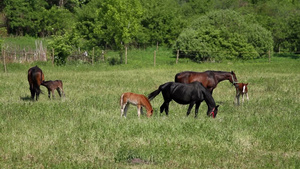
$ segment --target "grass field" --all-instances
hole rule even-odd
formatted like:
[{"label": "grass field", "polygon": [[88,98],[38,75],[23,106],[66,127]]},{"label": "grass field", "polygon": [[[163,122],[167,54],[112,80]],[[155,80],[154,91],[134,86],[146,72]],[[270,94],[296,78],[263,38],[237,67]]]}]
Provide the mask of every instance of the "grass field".
[{"label": "grass field", "polygon": [[[300,57],[273,57],[270,63],[265,59],[240,62],[224,61],[220,63],[205,63],[197,64],[183,59],[177,65],[169,50],[158,51],[156,67],[153,66],[152,51],[138,51],[129,52],[128,65],[121,65],[111,66],[104,64],[89,65],[85,64],[76,64],[59,67],[54,67],[49,63],[7,64],[8,73],[0,72],[0,168],[300,168],[300,120],[299,107]],[[194,112],[186,118],[187,105],[181,105],[171,102],[169,116],[159,113],[159,108],[163,101],[161,93],[151,102],[154,109],[154,115],[150,118],[143,116],[138,120],[136,108],[132,105],[129,109],[127,118],[120,118],[119,96],[124,92],[133,92],[147,95],[160,85],[168,81],[173,81],[176,73],[186,70],[200,71],[211,70],[235,71],[239,82],[249,82],[249,101],[240,106],[234,104],[235,88],[227,81],[221,82],[213,93],[213,97],[220,106],[218,116],[214,119],[206,116],[207,107],[204,101],[201,105],[197,120],[193,117]],[[36,64],[44,71],[46,81],[60,79],[64,82],[65,98],[60,99],[56,92],[56,99],[48,100],[47,91],[45,87],[41,87],[44,93],[37,102],[31,101],[29,87],[27,79],[27,70]]]}]

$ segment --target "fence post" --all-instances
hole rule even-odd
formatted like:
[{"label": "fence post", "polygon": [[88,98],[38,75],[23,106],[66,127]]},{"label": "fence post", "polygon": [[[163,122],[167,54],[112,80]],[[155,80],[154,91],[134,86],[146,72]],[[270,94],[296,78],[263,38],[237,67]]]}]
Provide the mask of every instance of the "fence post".
[{"label": "fence post", "polygon": [[7,73],[6,63],[5,52],[4,48],[2,48],[3,62],[4,68],[4,72]]},{"label": "fence post", "polygon": [[52,48],[52,66],[54,66],[54,48]]},{"label": "fence post", "polygon": [[271,61],[270,50],[268,51],[269,63]]},{"label": "fence post", "polygon": [[156,50],[158,51],[158,44],[159,44],[157,40],[157,46]]},{"label": "fence post", "polygon": [[178,63],[179,55],[179,50],[177,50],[176,63],[177,64]]},{"label": "fence post", "polygon": [[127,46],[125,46],[125,64],[127,64]]},{"label": "fence post", "polygon": [[92,60],[92,65],[94,65],[94,47],[93,47]]},{"label": "fence post", "polygon": [[154,52],[154,67],[156,64],[156,49]]}]

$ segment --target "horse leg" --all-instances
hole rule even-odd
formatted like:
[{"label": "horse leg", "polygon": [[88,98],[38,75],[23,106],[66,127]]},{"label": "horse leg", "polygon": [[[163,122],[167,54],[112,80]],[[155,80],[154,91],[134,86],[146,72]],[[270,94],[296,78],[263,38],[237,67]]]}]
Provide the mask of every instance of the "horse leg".
[{"label": "horse leg", "polygon": [[60,88],[61,92],[62,92],[62,96],[65,97],[65,92],[64,94],[63,88]]},{"label": "horse leg", "polygon": [[55,97],[55,90],[53,89],[51,89],[52,95],[53,100]]},{"label": "horse leg", "polygon": [[30,86],[31,98],[33,100],[34,100],[35,92],[35,90],[31,87]]},{"label": "horse leg", "polygon": [[160,113],[164,113],[163,112],[165,108],[165,101],[160,107]]},{"label": "horse leg", "polygon": [[141,105],[140,111],[142,115],[144,114],[143,109],[143,107]]},{"label": "horse leg", "polygon": [[48,89],[48,98],[51,99],[50,89]]},{"label": "horse leg", "polygon": [[35,88],[36,92],[35,90],[36,96],[36,102],[38,100],[40,92],[40,88],[38,87]]},{"label": "horse leg", "polygon": [[244,92],[242,95],[242,102],[243,104],[245,99],[244,98]]},{"label": "horse leg", "polygon": [[137,105],[138,118],[140,118],[141,110],[142,109],[141,105]]},{"label": "horse leg", "polygon": [[166,115],[168,115],[169,107],[169,102],[165,102],[161,105],[160,109],[160,113],[162,113],[164,110],[166,113]]},{"label": "horse leg", "polygon": [[57,88],[57,91],[60,97],[61,97],[61,92],[60,88]]},{"label": "horse leg", "polygon": [[237,96],[236,94],[237,105],[239,105],[239,100],[240,94],[238,94]]},{"label": "horse leg", "polygon": [[188,108],[187,115],[188,117],[189,115],[191,110],[194,105],[194,103],[190,103]]},{"label": "horse leg", "polygon": [[128,109],[128,103],[125,103],[121,105],[121,118],[123,115],[126,119],[126,113]]},{"label": "horse leg", "polygon": [[197,117],[199,108],[201,103],[200,101],[196,103],[195,112],[195,119]]},{"label": "horse leg", "polygon": [[247,100],[249,101],[248,93],[246,93]]}]

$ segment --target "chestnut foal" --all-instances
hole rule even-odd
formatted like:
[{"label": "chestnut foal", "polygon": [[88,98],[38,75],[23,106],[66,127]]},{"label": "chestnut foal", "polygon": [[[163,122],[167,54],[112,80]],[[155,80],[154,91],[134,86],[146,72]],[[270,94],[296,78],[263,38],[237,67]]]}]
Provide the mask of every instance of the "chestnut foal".
[{"label": "chestnut foal", "polygon": [[127,92],[122,94],[120,99],[121,113],[121,118],[122,116],[126,117],[126,113],[128,109],[129,105],[129,103],[137,106],[138,117],[140,118],[140,114],[142,113],[143,115],[142,107],[146,108],[147,112],[147,117],[148,117],[152,116],[153,112],[153,110],[150,102],[147,97],[144,96],[144,95],[132,93],[131,92]]},{"label": "chestnut foal", "polygon": [[239,99],[241,94],[242,96],[242,102],[244,102],[244,95],[246,95],[247,99],[248,100],[249,100],[248,93],[248,87],[247,89],[248,83],[234,83],[234,85],[236,89],[236,101],[239,106]]},{"label": "chestnut foal", "polygon": [[53,81],[49,80],[51,81],[46,81],[42,82],[41,86],[42,85],[45,86],[48,90],[48,96],[50,99],[50,90],[52,93],[52,98],[54,98],[54,92],[56,89],[60,97],[63,95],[64,98],[65,96],[63,89],[63,84],[61,80],[57,80]]}]

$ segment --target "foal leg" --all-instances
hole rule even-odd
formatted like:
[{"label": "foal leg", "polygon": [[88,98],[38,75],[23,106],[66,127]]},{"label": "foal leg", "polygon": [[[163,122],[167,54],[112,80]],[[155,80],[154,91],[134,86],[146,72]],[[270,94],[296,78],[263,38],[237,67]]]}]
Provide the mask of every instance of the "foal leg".
[{"label": "foal leg", "polygon": [[52,98],[54,99],[55,97],[54,93],[55,94],[54,92],[56,91],[53,89],[51,90],[52,94]]},{"label": "foal leg", "polygon": [[121,105],[121,118],[123,115],[126,119],[126,113],[128,109],[129,105],[128,103],[123,103],[125,104]]},{"label": "foal leg", "polygon": [[50,89],[48,89],[48,98],[50,99],[51,98]]},{"label": "foal leg", "polygon": [[242,94],[242,103],[244,103],[244,94]]},{"label": "foal leg", "polygon": [[239,100],[240,94],[236,95],[237,106],[238,104],[239,106]]},{"label": "foal leg", "polygon": [[248,93],[246,93],[247,100],[249,101]]},{"label": "foal leg", "polygon": [[60,97],[61,97],[61,91],[59,87],[56,89]]},{"label": "foal leg", "polygon": [[141,110],[142,109],[141,105],[137,105],[137,108],[138,118],[140,118]]}]

